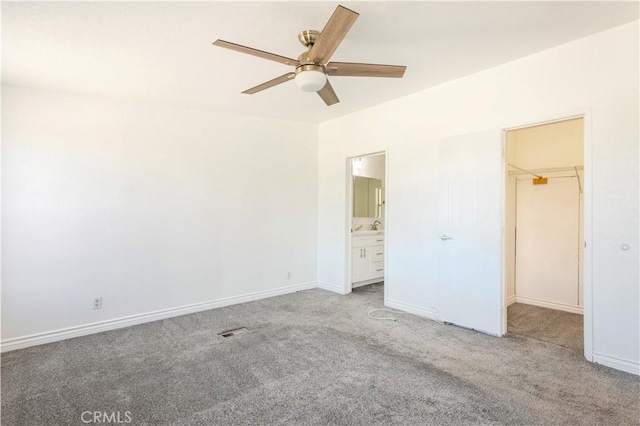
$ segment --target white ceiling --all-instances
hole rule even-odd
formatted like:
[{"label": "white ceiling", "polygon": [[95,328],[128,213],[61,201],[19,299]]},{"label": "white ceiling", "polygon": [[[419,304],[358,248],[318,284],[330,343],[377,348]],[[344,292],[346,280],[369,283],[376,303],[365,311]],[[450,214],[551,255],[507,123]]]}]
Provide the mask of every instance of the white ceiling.
[{"label": "white ceiling", "polygon": [[292,81],[253,95],[242,95],[241,91],[292,70],[287,66],[210,45],[217,38],[295,58],[305,49],[297,40],[297,33],[304,29],[322,29],[338,3],[334,2],[235,2],[2,2],[2,81],[7,84],[101,95],[111,97],[301,121],[322,122],[504,63],[564,43],[638,19],[638,2],[347,2],[341,3],[361,15],[332,58],[337,61],[398,64],[408,66],[404,79],[334,77],[330,80],[342,102],[328,108],[316,94],[300,92]]}]

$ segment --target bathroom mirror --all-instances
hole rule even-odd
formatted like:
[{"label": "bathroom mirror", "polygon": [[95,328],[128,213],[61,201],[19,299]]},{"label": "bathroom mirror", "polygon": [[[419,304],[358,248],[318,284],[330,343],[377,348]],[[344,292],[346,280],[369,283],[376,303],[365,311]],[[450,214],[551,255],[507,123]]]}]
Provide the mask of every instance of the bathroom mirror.
[{"label": "bathroom mirror", "polygon": [[353,217],[357,217],[380,218],[382,210],[382,181],[378,179],[359,176],[353,176]]}]

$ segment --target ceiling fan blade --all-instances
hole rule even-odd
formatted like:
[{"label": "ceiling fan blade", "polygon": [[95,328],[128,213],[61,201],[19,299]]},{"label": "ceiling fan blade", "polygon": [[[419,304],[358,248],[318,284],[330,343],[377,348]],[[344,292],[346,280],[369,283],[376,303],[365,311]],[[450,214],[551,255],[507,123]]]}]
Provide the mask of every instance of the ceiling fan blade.
[{"label": "ceiling fan blade", "polygon": [[281,63],[287,65],[298,66],[300,61],[293,59],[289,58],[252,48],[229,42],[222,40],[216,40],[213,45],[225,48],[247,54],[270,60]]},{"label": "ceiling fan blade", "polygon": [[338,6],[318,37],[315,43],[309,52],[308,59],[316,63],[325,63],[329,60],[356,20],[359,14],[342,6]]},{"label": "ceiling fan blade", "polygon": [[385,65],[375,64],[354,63],[336,62],[331,62],[326,65],[327,74],[333,76],[350,76],[373,77],[381,77],[402,78],[406,69],[406,66]]},{"label": "ceiling fan blade", "polygon": [[328,106],[335,104],[339,102],[339,100],[328,79],[326,83],[322,90],[316,91],[319,95]]},{"label": "ceiling fan blade", "polygon": [[258,92],[291,80],[295,77],[295,72],[290,72],[271,80],[251,88],[246,90],[241,93],[245,94],[253,94]]}]

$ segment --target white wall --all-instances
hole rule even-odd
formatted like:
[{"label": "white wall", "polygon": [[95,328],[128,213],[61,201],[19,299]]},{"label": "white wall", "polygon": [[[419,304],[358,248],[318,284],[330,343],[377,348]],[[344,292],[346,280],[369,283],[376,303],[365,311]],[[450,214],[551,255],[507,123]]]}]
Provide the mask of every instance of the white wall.
[{"label": "white wall", "polygon": [[517,302],[582,314],[583,299],[580,284],[580,272],[583,266],[580,261],[581,234],[579,226],[582,206],[578,180],[575,172],[544,173],[548,184],[540,185],[533,185],[530,176],[518,175],[517,192],[517,238],[515,252],[515,293]]},{"label": "white wall", "polygon": [[[345,291],[346,228],[345,216],[345,159],[363,152],[388,151],[387,188],[387,255],[386,276],[388,300],[414,305],[425,310],[438,308],[438,203],[438,141],[445,137],[490,129],[505,128],[532,123],[551,116],[564,116],[589,107],[591,112],[592,170],[593,271],[593,349],[596,360],[630,370],[637,368],[640,357],[638,242],[638,149],[639,141],[638,72],[638,21],[403,98],[320,125],[319,164],[319,215],[318,280],[324,288]],[[619,248],[624,242],[632,247],[627,252]]]},{"label": "white wall", "polygon": [[[317,169],[317,125],[215,113],[200,110],[166,107],[3,86],[2,227],[2,341],[38,333],[186,305],[263,292],[303,283],[316,284]],[[103,296],[103,309],[92,310],[92,298]]]}]

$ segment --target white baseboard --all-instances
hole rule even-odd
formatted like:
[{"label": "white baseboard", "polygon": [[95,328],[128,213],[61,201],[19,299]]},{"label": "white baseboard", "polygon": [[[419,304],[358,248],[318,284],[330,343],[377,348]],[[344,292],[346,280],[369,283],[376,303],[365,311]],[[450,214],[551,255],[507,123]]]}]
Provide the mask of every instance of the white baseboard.
[{"label": "white baseboard", "polygon": [[111,330],[154,321],[203,311],[221,307],[233,305],[310,289],[318,287],[316,282],[307,282],[273,289],[224,298],[145,313],[98,322],[40,333],[0,341],[0,352],[6,352],[29,347]]},{"label": "white baseboard", "polygon": [[640,375],[640,364],[636,362],[626,360],[595,352],[593,354],[593,362],[600,364],[636,375]]},{"label": "white baseboard", "polygon": [[440,322],[442,322],[441,318],[437,310],[426,308],[421,307],[414,305],[405,303],[390,299],[386,299],[385,306],[392,308],[397,309],[411,313],[422,317]]},{"label": "white baseboard", "polygon": [[512,304],[516,303],[516,296],[514,295],[510,296],[509,296],[506,301],[507,307],[512,305]]},{"label": "white baseboard", "polygon": [[539,299],[517,296],[516,294],[515,299],[515,303],[520,303],[532,305],[552,309],[559,310],[572,313],[583,315],[583,307],[547,301]]},{"label": "white baseboard", "polygon": [[372,279],[358,282],[354,283],[351,284],[352,289],[355,288],[372,284],[384,282],[384,277],[380,277]]},{"label": "white baseboard", "polygon": [[317,285],[318,288],[333,292],[344,295],[349,293],[344,291],[345,290],[343,286],[341,286],[324,282],[318,282]]}]

